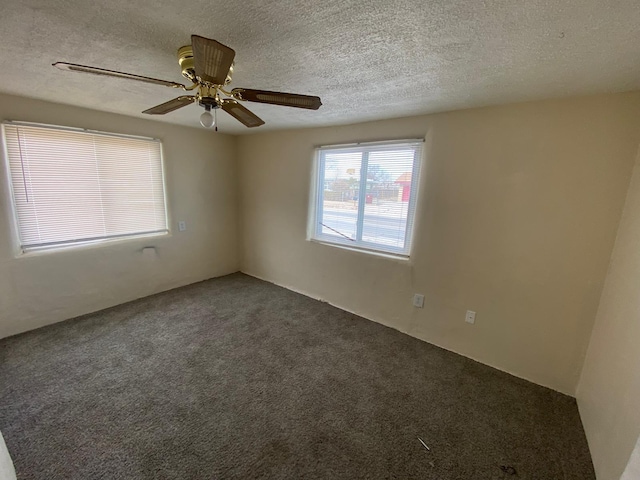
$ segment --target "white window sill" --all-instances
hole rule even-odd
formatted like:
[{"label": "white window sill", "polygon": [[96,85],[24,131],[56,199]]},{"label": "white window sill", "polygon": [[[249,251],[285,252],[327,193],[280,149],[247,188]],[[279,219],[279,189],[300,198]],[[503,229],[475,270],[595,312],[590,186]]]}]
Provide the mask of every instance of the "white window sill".
[{"label": "white window sill", "polygon": [[364,254],[397,261],[401,263],[411,263],[410,257],[408,255],[396,254],[389,252],[384,252],[361,247],[353,247],[346,245],[322,240],[314,238],[309,238],[308,241],[318,244]]},{"label": "white window sill", "polygon": [[15,258],[27,258],[59,253],[66,253],[72,251],[97,249],[112,246],[114,246],[137,242],[139,243],[148,239],[170,238],[172,236],[170,231],[164,232],[118,237],[104,239],[100,239],[66,244],[64,245],[57,245],[41,247],[36,247],[18,251]]}]

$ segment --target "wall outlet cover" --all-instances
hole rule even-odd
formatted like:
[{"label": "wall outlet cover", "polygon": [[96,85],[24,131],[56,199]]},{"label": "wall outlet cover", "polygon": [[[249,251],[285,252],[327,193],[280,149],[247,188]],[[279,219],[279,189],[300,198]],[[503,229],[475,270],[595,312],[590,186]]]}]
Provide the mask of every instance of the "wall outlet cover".
[{"label": "wall outlet cover", "polygon": [[477,312],[468,310],[466,313],[465,321],[470,324],[474,324],[475,323],[475,319],[476,313]]},{"label": "wall outlet cover", "polygon": [[425,307],[424,306],[424,295],[420,294],[414,294],[413,301],[413,303],[414,307],[421,308]]}]

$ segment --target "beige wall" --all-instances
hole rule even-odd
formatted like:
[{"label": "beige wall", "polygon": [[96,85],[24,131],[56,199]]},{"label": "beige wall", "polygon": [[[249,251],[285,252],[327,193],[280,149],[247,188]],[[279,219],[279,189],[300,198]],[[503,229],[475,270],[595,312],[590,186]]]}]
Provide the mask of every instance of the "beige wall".
[{"label": "beige wall", "polygon": [[[574,395],[600,295],[640,136],[640,92],[493,107],[338,127],[307,129],[250,135],[239,139],[242,227],[242,271],[304,293],[532,381]],[[413,253],[409,261],[379,257],[305,241],[313,148],[318,145],[427,136]],[[414,292],[425,294],[425,309],[414,309],[410,303]],[[464,323],[466,309],[478,311],[475,326]]]},{"label": "beige wall", "polygon": [[[266,133],[236,138],[219,134],[0,94],[0,119],[24,120],[159,137],[163,141],[171,235],[152,239],[121,241],[67,250],[15,256],[10,233],[12,226],[4,168],[0,170],[0,338],[238,269],[329,302],[422,339],[566,393],[574,394],[596,312],[597,318],[578,390],[579,404],[599,480],[618,480],[640,435],[640,378],[636,372],[640,361],[640,295],[640,165],[636,168],[625,203],[625,197],[640,138],[640,92],[486,108],[338,127]],[[306,231],[313,149],[315,145],[426,136],[426,148],[413,252],[409,261],[360,253],[306,241]],[[425,309],[411,307],[412,293],[425,293]],[[158,247],[157,259],[142,258],[141,249],[149,244]],[[602,288],[623,205],[624,210],[606,283]],[[478,311],[476,326],[463,323],[466,309]],[[178,219],[187,221],[187,232],[175,230]]]},{"label": "beige wall", "polygon": [[[0,337],[6,336],[200,280],[237,271],[239,266],[238,254],[236,138],[231,136],[200,130],[16,97],[0,95],[0,120],[22,120],[157,137],[163,141],[168,203],[172,231],[169,236],[116,242],[88,247],[38,253],[15,258],[10,232],[12,223],[4,167],[0,171]],[[148,245],[156,245],[158,254],[156,259],[143,258],[141,248]],[[187,221],[187,232],[177,232],[177,220]]]},{"label": "beige wall", "polygon": [[640,435],[640,154],[631,182],[610,265],[577,393],[578,403],[599,480],[618,480],[625,467]]}]

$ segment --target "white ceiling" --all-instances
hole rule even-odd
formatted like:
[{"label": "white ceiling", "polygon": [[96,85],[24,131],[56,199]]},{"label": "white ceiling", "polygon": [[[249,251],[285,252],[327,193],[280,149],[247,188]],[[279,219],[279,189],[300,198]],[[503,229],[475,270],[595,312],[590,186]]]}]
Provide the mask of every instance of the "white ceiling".
[{"label": "white ceiling", "polygon": [[[237,50],[233,87],[247,87],[319,95],[324,105],[317,111],[247,103],[267,124],[252,131],[282,128],[341,124],[495,104],[574,95],[640,89],[640,0],[392,0],[289,0],[268,2],[256,0],[231,1],[199,0],[114,0],[90,2],[83,0],[3,0],[0,9],[0,91],[146,118],[140,111],[178,96],[178,90],[147,84],[60,71],[50,66],[54,61],[65,61],[183,82],[175,55],[178,47],[188,43],[192,33],[215,39]],[[193,105],[156,119],[197,127],[200,107]],[[220,112],[221,131],[247,134],[247,128]]]}]

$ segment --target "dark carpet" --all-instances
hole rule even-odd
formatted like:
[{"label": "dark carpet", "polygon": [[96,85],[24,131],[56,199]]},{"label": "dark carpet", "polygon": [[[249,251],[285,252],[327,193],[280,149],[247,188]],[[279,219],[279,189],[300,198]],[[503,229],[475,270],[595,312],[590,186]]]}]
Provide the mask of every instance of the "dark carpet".
[{"label": "dark carpet", "polygon": [[20,479],[462,479],[595,479],[588,449],[574,399],[533,384],[322,303],[246,275],[235,274],[163,293],[0,341],[0,425]]}]

